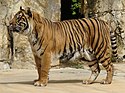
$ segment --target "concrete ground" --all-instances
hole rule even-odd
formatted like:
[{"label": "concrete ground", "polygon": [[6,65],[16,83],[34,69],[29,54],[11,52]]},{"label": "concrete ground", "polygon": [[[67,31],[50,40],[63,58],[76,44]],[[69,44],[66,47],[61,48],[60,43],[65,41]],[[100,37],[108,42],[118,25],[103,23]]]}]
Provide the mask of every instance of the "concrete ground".
[{"label": "concrete ground", "polygon": [[105,78],[106,73],[103,69],[101,72],[99,76],[96,81],[97,82],[90,85],[86,85],[82,84],[82,80],[84,79],[85,80],[90,75],[90,71],[85,66],[85,69],[64,68],[58,69],[51,69],[50,74],[49,76],[50,80],[47,86],[45,87],[37,87],[33,85],[33,80],[37,78],[37,74],[36,70],[17,69],[7,70],[0,70],[0,93],[125,93],[125,64],[115,64],[115,72],[112,84],[107,85],[103,85],[99,83],[103,78]]}]

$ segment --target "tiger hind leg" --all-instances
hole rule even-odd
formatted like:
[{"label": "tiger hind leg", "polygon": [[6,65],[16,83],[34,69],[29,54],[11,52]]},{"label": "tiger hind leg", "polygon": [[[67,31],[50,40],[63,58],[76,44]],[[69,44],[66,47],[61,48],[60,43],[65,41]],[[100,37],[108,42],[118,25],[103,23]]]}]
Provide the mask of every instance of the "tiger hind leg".
[{"label": "tiger hind leg", "polygon": [[[97,56],[99,63],[101,63],[103,67],[104,67],[107,72],[107,74],[106,78],[102,80],[101,84],[111,84],[114,72],[114,68],[112,63],[111,60],[111,55],[110,50],[111,52],[110,48],[107,47],[101,50],[105,51],[103,52]],[[107,49],[106,50],[106,48],[107,48]]]},{"label": "tiger hind leg", "polygon": [[106,79],[103,79],[101,83],[102,84],[111,84],[113,76],[114,70],[113,64],[111,63],[111,59],[109,57],[108,59],[104,59],[106,60],[101,62],[104,68],[106,69],[107,73]]}]

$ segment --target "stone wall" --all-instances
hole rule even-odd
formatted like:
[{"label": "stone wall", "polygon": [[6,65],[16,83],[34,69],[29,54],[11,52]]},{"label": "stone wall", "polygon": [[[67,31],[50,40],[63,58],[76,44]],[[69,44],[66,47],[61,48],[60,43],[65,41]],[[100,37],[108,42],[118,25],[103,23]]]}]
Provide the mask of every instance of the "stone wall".
[{"label": "stone wall", "polygon": [[[8,20],[10,20],[13,16],[19,9],[20,6],[24,7],[24,8],[28,6],[29,7],[31,7],[31,9],[40,13],[41,15],[42,16],[47,18],[53,21],[57,21],[60,20],[60,14],[61,0],[0,0],[0,40],[0,69],[9,68],[8,64],[5,64],[9,62],[8,58],[10,58],[9,51],[8,53],[7,31],[6,27],[8,24]],[[116,31],[118,43],[118,51],[120,56],[123,56],[125,52],[125,46],[124,48],[125,40],[123,39],[121,39],[121,37],[124,38],[125,34],[120,32],[124,31],[123,32],[125,31],[125,0],[94,0],[95,3],[91,3],[91,1],[93,2],[93,0],[80,0],[80,1],[84,1],[84,6],[82,10],[85,13],[89,13],[90,15],[92,11],[94,11],[92,14],[92,16],[98,17],[109,22],[111,21],[111,24]],[[19,35],[15,33],[14,36],[15,50],[15,54],[14,61],[12,67],[15,68],[20,68],[35,69],[34,60],[30,46],[27,40],[27,37],[20,35]],[[87,5],[87,2],[89,1],[89,5]],[[91,4],[94,6],[92,7],[91,8]],[[87,7],[89,8],[91,9],[87,9]],[[87,14],[84,15],[88,16]],[[94,12],[95,15],[93,15]]]},{"label": "stone wall", "polygon": [[[20,6],[24,7],[22,8],[28,7],[32,7],[30,8],[34,11],[36,11],[41,14],[41,16],[45,17],[53,21],[57,21],[60,20],[60,9],[61,5],[60,4],[60,0],[0,0],[0,32],[0,69],[9,68],[8,64],[5,64],[9,62],[10,57],[8,47],[7,34],[7,30],[6,26],[8,25],[8,20],[10,20],[17,11],[19,11]],[[12,65],[12,68],[18,68],[33,69],[35,68],[34,61],[34,60],[30,46],[27,40],[27,37],[14,33],[15,54],[14,61]]]},{"label": "stone wall", "polygon": [[120,57],[124,56],[125,50],[125,44],[124,46],[125,42],[124,38],[125,36],[125,0],[97,0],[96,4],[95,8],[96,6],[96,15],[94,15],[102,19],[108,21],[106,22],[111,23],[111,27],[112,26],[114,31],[115,31],[117,38],[118,49],[118,53]]}]

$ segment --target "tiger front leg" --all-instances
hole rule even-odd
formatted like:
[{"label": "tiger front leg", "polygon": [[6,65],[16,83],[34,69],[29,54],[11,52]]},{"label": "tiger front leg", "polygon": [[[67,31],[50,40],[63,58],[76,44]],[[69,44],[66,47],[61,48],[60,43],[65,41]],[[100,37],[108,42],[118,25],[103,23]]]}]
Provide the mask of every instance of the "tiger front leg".
[{"label": "tiger front leg", "polygon": [[37,67],[39,77],[38,80],[35,80],[34,85],[37,86],[46,86],[48,82],[48,75],[50,67],[50,63],[51,59],[49,58],[51,58],[49,54],[44,54],[41,59],[40,65],[41,64],[38,68]]},{"label": "tiger front leg", "polygon": [[41,67],[41,59],[35,55],[34,55],[36,66],[38,74],[38,79],[34,80],[34,82],[38,81],[40,79]]}]

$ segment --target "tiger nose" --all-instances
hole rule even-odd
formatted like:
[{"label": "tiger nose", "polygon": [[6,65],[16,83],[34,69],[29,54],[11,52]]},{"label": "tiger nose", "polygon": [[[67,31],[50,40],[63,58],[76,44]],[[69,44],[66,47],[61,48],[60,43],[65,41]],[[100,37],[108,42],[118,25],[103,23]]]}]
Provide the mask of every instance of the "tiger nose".
[{"label": "tiger nose", "polygon": [[14,26],[15,24],[15,20],[10,20],[9,23],[10,26]]},{"label": "tiger nose", "polygon": [[14,26],[12,23],[10,23],[8,28],[10,28],[8,29],[12,31]]}]

